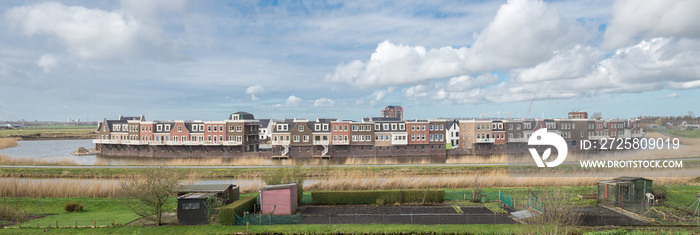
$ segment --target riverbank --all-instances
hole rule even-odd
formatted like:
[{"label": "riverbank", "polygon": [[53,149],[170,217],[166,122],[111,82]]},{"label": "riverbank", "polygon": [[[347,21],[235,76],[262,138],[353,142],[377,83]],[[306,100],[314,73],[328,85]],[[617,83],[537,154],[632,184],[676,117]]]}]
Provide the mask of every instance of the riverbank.
[{"label": "riverbank", "polygon": [[0,138],[18,138],[21,140],[57,140],[80,139],[95,139],[95,134],[96,126],[42,126],[38,127],[27,127],[20,129],[0,129]]}]

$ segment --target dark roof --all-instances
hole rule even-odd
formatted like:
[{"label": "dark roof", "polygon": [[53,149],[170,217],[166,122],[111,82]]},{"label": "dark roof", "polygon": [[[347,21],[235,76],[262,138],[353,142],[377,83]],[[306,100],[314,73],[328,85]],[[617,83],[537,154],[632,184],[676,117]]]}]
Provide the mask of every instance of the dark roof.
[{"label": "dark roof", "polygon": [[203,133],[204,131],[203,129],[199,129],[199,128],[195,131],[194,132],[192,126],[195,125],[203,124],[203,122],[185,122],[185,126],[187,130],[191,133]]},{"label": "dark roof", "polygon": [[135,120],[139,120],[144,121],[140,119],[142,118],[140,117],[130,117],[120,116],[120,119],[118,120],[122,121]]},{"label": "dark roof", "polygon": [[260,190],[263,191],[273,190],[286,189],[290,189],[297,186],[297,183],[288,183],[290,184],[285,184],[271,185],[265,186]]},{"label": "dark roof", "polygon": [[[113,129],[114,124],[128,124],[128,122],[124,120],[106,120],[107,126],[110,132],[111,132],[115,131]],[[118,132],[126,132],[129,130],[121,130]]]},{"label": "dark roof", "polygon": [[230,187],[236,187],[235,185],[231,184],[209,184],[205,185],[181,185],[174,191],[177,192],[197,192],[201,193],[212,192],[216,193],[225,191],[226,190]]},{"label": "dark roof", "polygon": [[323,123],[330,123],[330,122],[338,120],[337,118],[318,118],[317,121]]},{"label": "dark roof", "polygon": [[614,180],[629,181],[633,181],[639,179],[649,180],[651,179],[647,179],[642,177],[633,177],[627,176],[624,176],[620,177],[614,178]]},{"label": "dark roof", "polygon": [[200,199],[204,199],[216,196],[216,193],[188,193],[178,197],[179,200],[183,200]]},{"label": "dark roof", "polygon": [[262,127],[267,127],[271,121],[271,119],[260,119],[259,122],[259,126]]},{"label": "dark roof", "polygon": [[238,114],[240,115],[242,120],[251,120],[255,119],[253,114],[246,112],[240,111],[235,113],[231,114],[233,115],[234,114]]},{"label": "dark roof", "polygon": [[396,106],[390,105],[388,106],[387,107],[387,108],[392,109],[398,108],[402,106]]},{"label": "dark roof", "polygon": [[368,118],[363,118],[363,121],[367,121],[382,122],[401,122],[403,121],[399,118],[389,117],[370,117]]}]

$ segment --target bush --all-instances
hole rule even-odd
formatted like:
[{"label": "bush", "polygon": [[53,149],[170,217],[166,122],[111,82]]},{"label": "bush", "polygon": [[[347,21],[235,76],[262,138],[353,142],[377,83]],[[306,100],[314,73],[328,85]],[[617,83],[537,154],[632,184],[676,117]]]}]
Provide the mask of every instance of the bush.
[{"label": "bush", "polygon": [[443,202],[445,194],[444,190],[369,190],[367,191],[316,191],[311,193],[312,197],[312,203],[318,205],[354,204],[375,204],[380,201],[385,204],[404,203],[438,203]]},{"label": "bush", "polygon": [[235,215],[242,217],[244,216],[244,212],[249,212],[253,211],[257,203],[257,196],[251,196],[239,200],[232,203],[219,208],[219,223],[226,225],[235,225]]},{"label": "bush", "polygon": [[83,210],[84,206],[79,203],[75,202],[69,202],[65,204],[64,209],[68,212],[79,212]]}]

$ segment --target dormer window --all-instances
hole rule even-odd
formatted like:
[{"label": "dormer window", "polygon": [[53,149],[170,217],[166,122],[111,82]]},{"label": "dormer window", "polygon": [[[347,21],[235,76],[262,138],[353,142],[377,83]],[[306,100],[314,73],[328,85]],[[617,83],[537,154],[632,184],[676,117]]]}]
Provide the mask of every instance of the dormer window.
[{"label": "dormer window", "polygon": [[170,125],[164,125],[165,127],[165,131],[170,131]]},{"label": "dormer window", "polygon": [[162,127],[163,129],[162,125],[157,125],[157,131],[162,131]]},{"label": "dormer window", "polygon": [[324,124],[322,125],[323,131],[328,131],[329,129],[329,125],[328,124]]},{"label": "dormer window", "polygon": [[194,131],[198,131],[198,126],[196,125],[192,125],[193,132]]}]

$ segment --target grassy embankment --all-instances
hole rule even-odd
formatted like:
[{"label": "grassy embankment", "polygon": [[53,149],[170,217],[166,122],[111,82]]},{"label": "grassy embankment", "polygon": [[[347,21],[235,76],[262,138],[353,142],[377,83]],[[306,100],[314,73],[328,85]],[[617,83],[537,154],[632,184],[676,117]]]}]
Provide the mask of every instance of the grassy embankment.
[{"label": "grassy embankment", "polygon": [[40,126],[36,127],[27,127],[20,129],[0,129],[0,138],[7,137],[11,137],[20,138],[24,140],[58,139],[91,139],[95,137],[95,131],[98,126]]}]

